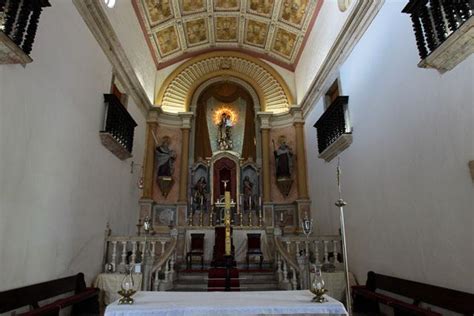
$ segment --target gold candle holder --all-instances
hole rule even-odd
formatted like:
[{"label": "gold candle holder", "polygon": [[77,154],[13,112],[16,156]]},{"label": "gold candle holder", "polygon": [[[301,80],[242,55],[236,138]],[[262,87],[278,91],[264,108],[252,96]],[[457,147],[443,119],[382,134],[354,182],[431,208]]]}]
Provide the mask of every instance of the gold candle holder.
[{"label": "gold candle holder", "polygon": [[200,212],[199,221],[199,226],[202,227],[203,225],[203,211],[201,208]]},{"label": "gold candle holder", "polygon": [[239,217],[240,227],[243,227],[243,214],[241,210],[239,213]]},{"label": "gold candle holder", "polygon": [[261,227],[262,227],[263,223],[263,220],[262,213],[260,210],[259,215],[259,222],[258,226]]},{"label": "gold candle holder", "polygon": [[214,211],[210,210],[209,215],[209,226],[211,226],[212,228],[213,224],[213,212]]},{"label": "gold candle holder", "polygon": [[121,297],[118,302],[118,304],[125,305],[131,305],[134,303],[134,299],[130,296],[133,296],[137,291],[130,289],[129,290],[121,289],[118,293]]},{"label": "gold candle holder", "polygon": [[248,223],[249,227],[253,226],[252,221],[252,212],[253,211],[249,210],[248,219]]}]

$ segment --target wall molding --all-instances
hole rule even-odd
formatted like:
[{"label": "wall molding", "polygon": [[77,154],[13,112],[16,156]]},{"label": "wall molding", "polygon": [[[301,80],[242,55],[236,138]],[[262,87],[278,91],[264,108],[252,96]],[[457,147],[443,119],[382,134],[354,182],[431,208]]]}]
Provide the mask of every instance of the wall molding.
[{"label": "wall molding", "polygon": [[316,104],[317,101],[322,97],[329,86],[336,78],[339,68],[349,55],[379,11],[385,0],[358,0],[355,4],[348,18],[336,39],[320,69],[314,78],[300,105],[303,112],[303,116],[306,117]]},{"label": "wall molding", "polygon": [[124,87],[126,92],[132,97],[146,119],[148,112],[152,107],[152,104],[134,71],[133,67],[128,58],[104,10],[99,1],[93,0],[72,0],[81,16],[102,49],[104,53],[110,62],[118,79]]}]

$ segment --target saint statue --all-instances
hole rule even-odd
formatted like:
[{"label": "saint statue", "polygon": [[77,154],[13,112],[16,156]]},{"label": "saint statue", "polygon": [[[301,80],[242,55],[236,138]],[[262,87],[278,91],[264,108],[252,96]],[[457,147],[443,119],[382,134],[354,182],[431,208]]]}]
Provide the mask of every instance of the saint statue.
[{"label": "saint statue", "polygon": [[291,174],[293,165],[293,159],[292,161],[293,154],[292,150],[286,143],[286,137],[282,135],[279,137],[278,142],[279,146],[278,149],[274,149],[274,153],[276,165],[276,178],[291,178]]},{"label": "saint statue", "polygon": [[231,119],[230,114],[223,112],[221,116],[220,121],[218,125],[218,146],[220,150],[229,150],[233,148],[231,137],[232,120]]},{"label": "saint statue", "polygon": [[170,136],[163,136],[161,145],[156,147],[155,151],[155,155],[157,163],[157,177],[171,177],[174,169],[174,162],[176,159],[176,151],[169,149],[170,141]]},{"label": "saint statue", "polygon": [[251,205],[253,197],[253,184],[250,180],[249,176],[245,176],[245,177],[243,181],[243,185],[244,203],[244,208],[247,209],[251,209],[252,205]]},{"label": "saint statue", "polygon": [[207,196],[207,184],[206,180],[204,176],[203,176],[194,184],[193,189],[193,200],[194,204],[202,206],[206,205],[207,201],[206,194]]}]

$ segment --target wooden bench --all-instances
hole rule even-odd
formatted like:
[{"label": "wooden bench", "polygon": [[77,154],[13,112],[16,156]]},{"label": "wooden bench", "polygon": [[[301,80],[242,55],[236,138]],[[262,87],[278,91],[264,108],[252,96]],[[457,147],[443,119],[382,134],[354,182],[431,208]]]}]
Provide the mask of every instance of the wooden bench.
[{"label": "wooden bench", "polygon": [[[371,313],[380,313],[379,304],[386,305],[394,309],[394,315],[426,315],[433,316],[441,314],[419,306],[421,302],[466,315],[473,315],[474,311],[474,294],[467,293],[440,287],[383,275],[370,271],[368,274],[367,281],[365,286],[352,286],[353,307],[354,312]],[[412,303],[408,303],[388,295],[376,292],[376,290],[381,290],[412,299]]]},{"label": "wooden bench", "polygon": [[[27,306],[33,309],[28,312],[22,313],[16,315],[30,316],[37,315],[59,315],[60,310],[72,305],[72,315],[99,315],[99,307],[98,298],[99,290],[95,288],[87,288],[84,279],[84,273],[79,273],[76,275],[54,280],[1,292],[0,293],[0,314]],[[42,306],[38,306],[40,302],[69,292],[75,292],[71,295],[57,300]]]}]

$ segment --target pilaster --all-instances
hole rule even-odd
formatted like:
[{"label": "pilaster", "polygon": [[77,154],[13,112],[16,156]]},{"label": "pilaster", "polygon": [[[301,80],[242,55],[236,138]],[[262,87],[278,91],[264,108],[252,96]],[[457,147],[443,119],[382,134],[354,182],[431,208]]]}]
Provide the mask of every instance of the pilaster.
[{"label": "pilaster", "polygon": [[182,112],[178,114],[182,121],[181,129],[182,133],[182,146],[180,164],[180,174],[179,191],[178,202],[186,202],[187,200],[188,174],[189,168],[188,169],[189,149],[190,132],[191,126],[191,121],[193,116],[193,112]]}]

